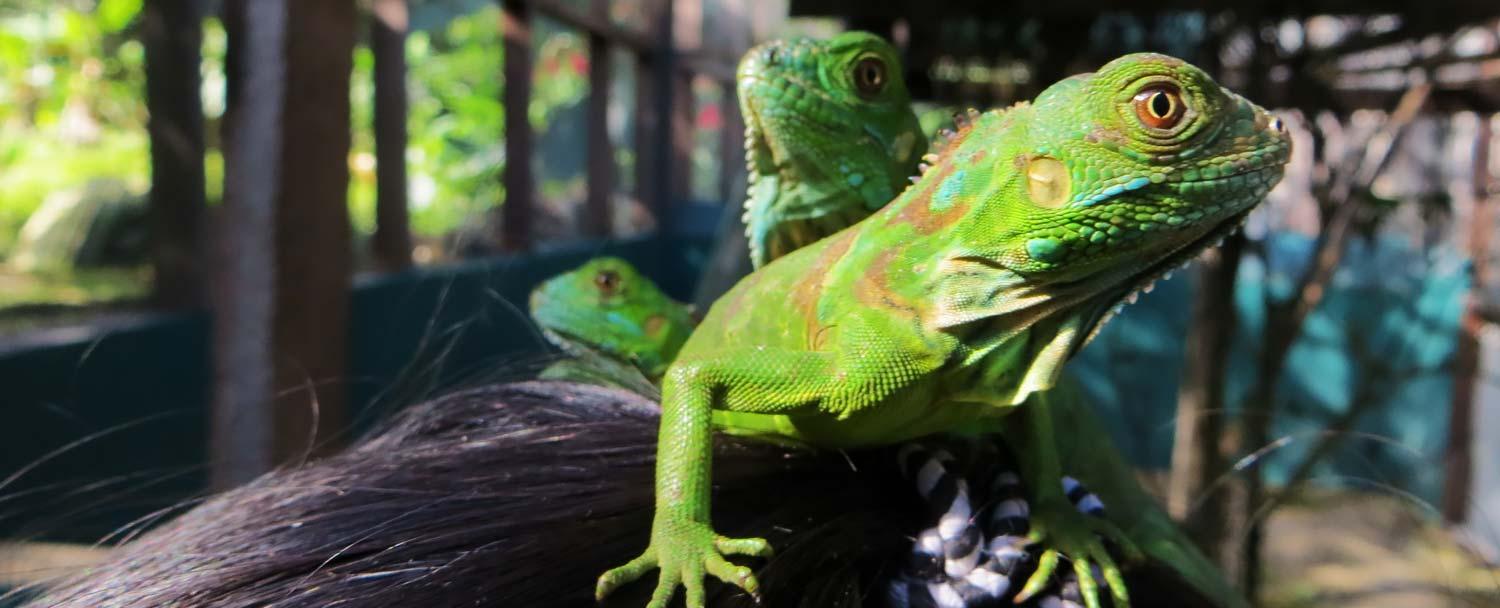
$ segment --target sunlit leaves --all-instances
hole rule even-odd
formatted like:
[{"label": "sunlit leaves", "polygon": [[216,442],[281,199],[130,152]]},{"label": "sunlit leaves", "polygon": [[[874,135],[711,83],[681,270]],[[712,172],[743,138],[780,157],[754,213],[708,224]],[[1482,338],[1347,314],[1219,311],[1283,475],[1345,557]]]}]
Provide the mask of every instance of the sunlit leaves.
[{"label": "sunlit leaves", "polygon": [[122,30],[130,24],[142,8],[142,0],[100,0],[96,10],[96,15],[100,29],[107,33],[113,33]]}]

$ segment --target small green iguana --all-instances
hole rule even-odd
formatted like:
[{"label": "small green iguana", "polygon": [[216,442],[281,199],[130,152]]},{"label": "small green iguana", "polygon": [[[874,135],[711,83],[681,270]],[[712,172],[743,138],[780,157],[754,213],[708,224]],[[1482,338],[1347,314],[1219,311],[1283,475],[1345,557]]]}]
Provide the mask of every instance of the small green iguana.
[{"label": "small green iguana", "polygon": [[[1046,400],[1026,398],[1053,385],[1062,363],[1089,339],[1117,304],[1235,228],[1278,179],[1291,147],[1278,119],[1220,87],[1201,71],[1169,56],[1131,55],[1051,87],[1030,104],[974,116],[938,147],[931,170],[883,210],[856,225],[763,267],[717,302],[666,373],[656,481],[657,505],[650,546],[639,558],[600,577],[599,597],[657,567],[662,570],[651,605],[664,607],[680,584],[686,587],[689,606],[703,605],[702,577],[710,574],[754,592],[757,584],[748,568],[728,563],[724,554],[768,555],[770,548],[760,539],[728,539],[715,534],[708,520],[711,418],[731,427],[785,436],[823,447],[882,445],[944,430],[1000,431],[1019,452],[1027,479],[1059,479],[1061,472]],[[1032,538],[1050,545],[1033,583],[1049,577],[1061,551],[1083,572],[1099,562],[1118,601],[1126,600],[1119,573],[1094,532],[1125,541],[1117,528],[1078,514],[1052,483],[1033,484]]]},{"label": "small green iguana", "polygon": [[756,268],[854,224],[891,201],[907,184],[927,146],[904,83],[896,50],[881,38],[865,32],[846,32],[826,41],[798,40],[761,45],[747,54],[737,70],[737,90],[746,126],[746,151],[749,185],[744,217],[752,262]]},{"label": "small green iguana", "polygon": [[618,386],[651,396],[657,395],[656,385],[692,330],[694,323],[691,307],[674,301],[629,263],[617,257],[600,257],[542,283],[531,292],[529,305],[531,317],[549,341],[573,357],[552,364],[540,374],[541,378],[578,381]]}]

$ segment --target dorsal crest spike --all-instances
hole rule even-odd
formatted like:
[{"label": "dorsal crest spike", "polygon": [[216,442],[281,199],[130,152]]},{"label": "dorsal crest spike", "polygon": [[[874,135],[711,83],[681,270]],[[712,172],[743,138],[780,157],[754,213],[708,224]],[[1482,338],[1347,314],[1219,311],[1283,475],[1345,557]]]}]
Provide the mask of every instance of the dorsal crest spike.
[{"label": "dorsal crest spike", "polygon": [[979,110],[971,108],[965,111],[955,113],[953,118],[954,124],[954,129],[943,128],[939,130],[933,138],[928,156],[940,157],[962,139],[965,135],[978,121],[983,114]]}]

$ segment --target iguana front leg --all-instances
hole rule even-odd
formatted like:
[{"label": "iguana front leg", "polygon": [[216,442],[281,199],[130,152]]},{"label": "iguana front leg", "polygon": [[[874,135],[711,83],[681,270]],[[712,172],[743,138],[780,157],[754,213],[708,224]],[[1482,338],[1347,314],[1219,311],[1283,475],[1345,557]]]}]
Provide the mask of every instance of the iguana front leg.
[{"label": "iguana front leg", "polygon": [[656,507],[650,544],[640,556],[621,567],[605,572],[597,581],[596,596],[601,599],[617,588],[657,568],[662,571],[648,608],[665,608],[680,585],[684,587],[689,608],[704,606],[703,576],[712,575],[755,595],[759,585],[749,568],[727,562],[725,555],[769,556],[772,548],[761,538],[733,539],[717,535],[709,522],[711,475],[711,409],[716,407],[733,411],[766,414],[812,414],[842,416],[880,401],[899,384],[859,373],[865,364],[889,364],[884,369],[901,369],[891,360],[896,350],[870,351],[867,356],[841,361],[832,353],[754,347],[723,349],[674,364],[665,379],[655,487]]},{"label": "iguana front leg", "polygon": [[1032,491],[1031,527],[1028,539],[1032,544],[1044,543],[1049,547],[1041,556],[1038,567],[1016,598],[1018,602],[1024,601],[1042,590],[1055,572],[1060,558],[1065,557],[1072,561],[1083,598],[1088,608],[1100,608],[1099,592],[1090,564],[1099,564],[1117,608],[1129,607],[1129,599],[1122,572],[1106,549],[1100,535],[1116,543],[1127,556],[1139,555],[1133,544],[1118,527],[1107,520],[1082,514],[1069,499],[1060,484],[1043,481],[1062,479],[1062,472],[1050,409],[1045,394],[1035,396],[1022,407],[1006,418],[1000,428],[1005,440],[1017,449],[1017,456],[1026,479],[1037,480],[1030,487]]}]

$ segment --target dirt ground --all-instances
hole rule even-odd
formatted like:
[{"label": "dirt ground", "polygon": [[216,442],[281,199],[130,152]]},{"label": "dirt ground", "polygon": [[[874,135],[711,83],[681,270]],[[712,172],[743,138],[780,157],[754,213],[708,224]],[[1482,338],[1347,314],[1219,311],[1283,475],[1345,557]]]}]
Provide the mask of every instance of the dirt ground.
[{"label": "dirt ground", "polygon": [[1288,505],[1272,516],[1267,529],[1266,588],[1262,604],[1268,608],[1301,608],[1305,607],[1416,608],[1500,607],[1500,567],[1488,566],[1463,547],[1462,539],[1434,524],[1436,515],[1425,507],[1390,496],[1326,492],[1304,497],[1299,503]]}]

